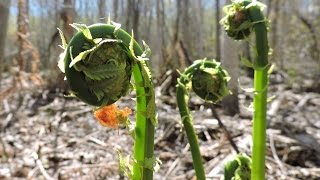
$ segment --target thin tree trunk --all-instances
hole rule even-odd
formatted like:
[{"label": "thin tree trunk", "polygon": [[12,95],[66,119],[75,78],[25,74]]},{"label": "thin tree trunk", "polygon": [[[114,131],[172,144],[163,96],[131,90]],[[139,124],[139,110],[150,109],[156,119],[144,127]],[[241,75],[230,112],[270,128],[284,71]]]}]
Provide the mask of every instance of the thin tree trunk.
[{"label": "thin tree trunk", "polygon": [[223,47],[222,54],[222,65],[228,72],[231,77],[231,79],[228,84],[229,89],[232,91],[232,94],[226,97],[222,100],[222,105],[224,109],[226,114],[232,116],[238,113],[239,113],[238,92],[238,84],[237,77],[239,77],[239,63],[240,61],[238,57],[237,50],[238,49],[236,44],[235,43],[235,42],[225,35],[223,40],[223,44],[222,49]]},{"label": "thin tree trunk", "polygon": [[[189,9],[190,1],[188,0],[183,0],[181,3],[181,10],[182,10],[181,14],[177,14],[182,16],[181,23],[183,24],[180,24],[182,28],[181,31],[182,35],[182,39],[179,39],[183,41],[183,45],[184,44],[186,49],[189,50],[191,49],[191,41],[186,39],[190,38],[188,37],[193,37],[191,36],[191,32],[190,25],[191,25],[190,20],[190,16]],[[191,57],[193,56],[190,53]]]},{"label": "thin tree trunk", "polygon": [[177,4],[176,2],[177,11],[175,23],[175,26],[173,38],[173,44],[174,46],[177,42],[179,37],[179,32],[180,16],[181,12],[182,14],[181,1],[183,0],[176,0]]},{"label": "thin tree trunk", "polygon": [[27,1],[28,0],[19,0],[18,3],[18,18],[17,22],[18,26],[18,54],[16,58],[20,71],[24,71],[25,69],[25,60],[23,56],[27,45],[25,39],[29,36],[28,19],[27,8],[28,10]]},{"label": "thin tree trunk", "polygon": [[74,30],[73,29],[69,24],[72,24],[74,20],[74,13],[75,15],[74,9],[73,0],[64,0],[63,9],[61,13],[61,18],[63,21],[63,30],[64,34],[66,37],[67,41],[69,41],[73,35]]},{"label": "thin tree trunk", "polygon": [[118,20],[118,5],[119,7],[118,1],[120,0],[113,0],[113,5],[114,17],[114,21],[117,22]]},{"label": "thin tree trunk", "polygon": [[141,0],[133,0],[133,5],[134,9],[133,20],[132,28],[135,34],[134,33],[135,39],[139,40],[139,31],[140,15],[140,6],[142,6],[141,4]]},{"label": "thin tree trunk", "polygon": [[[175,49],[177,42],[178,44],[179,35],[179,31],[180,19],[180,15],[182,12],[181,4],[182,0],[176,0],[176,17],[174,25],[174,29],[173,36],[170,46],[169,51],[169,55],[165,62],[165,66],[167,69],[170,65],[171,67],[169,68],[172,68],[172,64],[173,66],[176,62],[177,61],[172,61],[176,59],[175,57],[177,53],[176,53]],[[173,67],[173,68],[177,68],[175,67]]]},{"label": "thin tree trunk", "polygon": [[158,36],[156,36],[160,39],[158,39],[160,51],[162,61],[166,59],[166,49],[165,45],[164,28],[165,24],[164,9],[164,4],[163,0],[157,0],[156,5],[157,23],[157,32]]},{"label": "thin tree trunk", "polygon": [[230,38],[224,32],[223,36],[222,49],[222,60],[221,58],[222,65],[228,72],[231,77],[231,79],[228,84],[229,89],[232,91],[232,95],[230,95],[226,97],[222,100],[222,105],[225,111],[225,113],[232,116],[238,113],[239,113],[238,92],[238,84],[237,77],[239,77],[239,67],[240,63],[237,52],[238,52],[238,45]]},{"label": "thin tree trunk", "polygon": [[7,31],[9,15],[9,12],[10,0],[5,0],[0,2],[0,39],[0,86],[1,88],[1,83],[2,77],[3,67],[5,63],[4,61],[5,55],[4,57],[5,51],[5,43]]},{"label": "thin tree trunk", "polygon": [[[272,6],[272,0],[268,0],[267,3],[267,16],[268,18],[271,12]],[[280,0],[276,0],[278,1]]]},{"label": "thin tree trunk", "polygon": [[204,29],[204,25],[203,27],[204,21],[204,11],[202,5],[202,0],[197,0],[197,8],[198,12],[196,13],[198,14],[196,23],[197,27],[195,27],[197,31],[197,35],[195,35],[195,38],[197,53],[196,55],[202,57],[204,54],[204,33],[205,35]]},{"label": "thin tree trunk", "polygon": [[[18,26],[18,48],[19,46],[18,53],[16,59],[18,63],[19,68],[19,72],[16,75],[17,80],[20,84],[22,78],[27,78],[22,76],[21,77],[21,72],[31,72],[30,77],[32,81],[35,85],[42,85],[42,80],[39,74],[39,69],[40,57],[38,52],[34,47],[29,39],[30,34],[29,32],[28,21],[29,23],[28,16],[28,1],[26,0],[19,0],[18,3],[18,22],[17,20]],[[27,59],[28,56],[28,61],[26,61]]]},{"label": "thin tree trunk", "polygon": [[127,10],[126,25],[126,29],[129,30],[132,28],[131,23],[130,23],[132,20],[132,11],[133,13],[132,9],[134,8],[133,3],[134,5],[134,0],[128,0],[127,3]]},{"label": "thin tree trunk", "polygon": [[[147,2],[146,9],[146,17],[148,17],[146,21],[146,31],[145,31],[143,39],[147,42],[149,42],[150,41],[151,29],[153,18],[153,10],[152,5],[153,5],[152,1],[147,0],[148,4]],[[147,12],[148,9],[148,14]]]},{"label": "thin tree trunk", "polygon": [[99,21],[102,22],[106,22],[106,0],[99,0],[98,3],[98,7],[99,13],[98,11],[99,15]]},{"label": "thin tree trunk", "polygon": [[[277,0],[275,1],[274,2],[274,14],[272,18],[272,31],[271,46],[273,50],[273,55],[272,53],[271,60],[272,62],[276,62],[278,58],[278,28],[279,4],[280,6],[279,2],[281,1]],[[279,59],[278,63],[279,63],[281,70],[283,67],[283,63],[282,59]]]},{"label": "thin tree trunk", "polygon": [[215,7],[216,11],[216,59],[217,61],[221,61],[221,44],[220,37],[221,27],[219,22],[220,20],[220,0],[216,0],[216,9]]}]

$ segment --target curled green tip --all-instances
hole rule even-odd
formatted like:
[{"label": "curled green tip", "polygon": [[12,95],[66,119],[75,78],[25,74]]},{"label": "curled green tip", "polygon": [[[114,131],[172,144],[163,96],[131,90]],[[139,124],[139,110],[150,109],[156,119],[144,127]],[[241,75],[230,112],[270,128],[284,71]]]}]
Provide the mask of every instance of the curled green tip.
[{"label": "curled green tip", "polygon": [[226,15],[221,21],[221,23],[224,27],[226,31],[228,36],[236,40],[241,40],[246,38],[250,35],[253,30],[252,27],[253,23],[250,17],[248,10],[250,4],[252,3],[251,0],[236,0],[238,1],[233,1],[231,5],[225,7],[224,11],[225,11]]},{"label": "curled green tip", "polygon": [[131,86],[130,82],[133,64],[133,60],[130,55],[130,51],[128,47],[128,43],[124,43],[123,39],[128,39],[129,35],[122,30],[114,30],[120,28],[110,24],[96,24],[88,27],[84,25],[80,26],[76,26],[79,32],[75,34],[66,48],[66,51],[64,59],[64,64],[67,81],[73,94],[81,100],[91,105],[101,107],[99,106],[109,105],[113,103],[123,96],[126,95]]},{"label": "curled green tip", "polygon": [[182,77],[187,78],[185,83],[191,82],[193,91],[201,98],[207,101],[211,102],[216,103],[222,100],[225,96],[230,94],[230,91],[228,89],[227,84],[230,79],[230,77],[226,71],[222,68],[218,62],[210,60],[202,59],[204,60],[199,60],[195,61],[193,65],[186,69]]},{"label": "curled green tip", "polygon": [[210,101],[215,103],[221,100],[225,96],[229,94],[229,91],[227,87],[228,76],[226,72],[219,66],[216,66],[216,68],[205,67],[203,68],[196,69],[192,77],[192,86],[193,90],[198,96],[207,101]]}]

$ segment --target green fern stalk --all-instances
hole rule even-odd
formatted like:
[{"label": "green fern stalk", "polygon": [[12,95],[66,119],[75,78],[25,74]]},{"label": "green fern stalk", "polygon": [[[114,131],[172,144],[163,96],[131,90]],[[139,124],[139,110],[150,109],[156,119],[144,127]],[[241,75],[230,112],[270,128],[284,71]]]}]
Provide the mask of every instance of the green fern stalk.
[{"label": "green fern stalk", "polygon": [[83,24],[73,24],[72,26],[79,31],[71,40],[67,46],[62,33],[63,47],[65,49],[64,56],[59,64],[61,69],[65,72],[66,78],[73,94],[81,100],[98,108],[112,104],[127,93],[132,85],[130,84],[131,74],[133,75],[134,83],[134,87],[136,91],[136,125],[134,131],[134,157],[133,172],[127,173],[131,179],[138,180],[144,179],[147,180],[152,180],[154,167],[156,163],[156,159],[153,152],[154,148],[154,131],[156,124],[155,112],[156,108],[155,103],[154,87],[149,69],[146,61],[150,54],[150,49],[144,42],[145,50],[143,51],[139,44],[135,41],[132,34],[131,36],[126,32],[120,28],[120,24],[114,23],[110,24],[95,24],[88,27]]},{"label": "green fern stalk", "polygon": [[251,175],[251,179],[256,180],[261,180],[265,179],[265,166],[266,132],[266,119],[267,99],[268,77],[268,67],[269,69],[268,55],[269,49],[267,35],[267,21],[262,12],[264,5],[257,1],[253,0],[234,0],[232,4],[225,7],[225,11],[227,15],[221,22],[223,23],[227,33],[229,36],[237,40],[246,39],[251,32],[255,31],[256,48],[256,52],[254,60],[250,66],[254,68],[254,96],[253,133],[252,166]]},{"label": "green fern stalk", "polygon": [[220,64],[214,61],[210,61],[205,59],[195,61],[194,64],[187,68],[185,70],[178,79],[177,87],[176,92],[177,103],[184,128],[190,145],[193,162],[194,169],[198,180],[205,180],[205,173],[203,165],[202,157],[200,151],[197,136],[193,127],[193,121],[188,106],[189,94],[188,92],[191,86],[197,95],[206,101],[215,103],[221,100],[224,96],[229,94],[229,90],[227,88],[227,82],[229,79],[227,72],[220,67]]}]

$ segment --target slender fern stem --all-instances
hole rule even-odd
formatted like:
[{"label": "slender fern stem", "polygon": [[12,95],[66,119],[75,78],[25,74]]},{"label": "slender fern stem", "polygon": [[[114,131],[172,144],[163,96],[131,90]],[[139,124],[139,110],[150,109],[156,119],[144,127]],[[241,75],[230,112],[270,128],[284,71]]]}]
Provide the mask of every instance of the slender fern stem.
[{"label": "slender fern stem", "polygon": [[261,179],[261,180],[265,179],[265,159],[266,137],[266,115],[267,97],[267,93],[266,89],[267,83],[267,70],[266,68],[262,70],[255,70],[254,75],[255,76],[254,81],[254,88],[256,92],[254,96],[254,113],[253,128],[253,132],[252,136],[253,138],[252,161],[252,166],[251,179]]},{"label": "slender fern stem", "polygon": [[266,117],[267,105],[268,78],[268,51],[269,53],[267,34],[267,28],[265,19],[259,7],[253,7],[249,9],[250,15],[253,21],[260,22],[255,24],[254,23],[254,27],[256,38],[256,45],[257,53],[255,57],[254,80],[254,87],[255,91],[254,100],[254,106],[253,129],[253,134],[252,165],[251,179],[265,179],[265,162],[266,140],[266,127],[267,121]]},{"label": "slender fern stem", "polygon": [[194,169],[195,169],[196,176],[198,180],[205,180],[205,173],[203,165],[202,157],[200,151],[197,136],[193,127],[192,117],[191,116],[187,103],[187,98],[186,100],[187,93],[185,89],[182,85],[178,85],[177,88],[176,92],[177,96],[177,102],[179,109],[180,115],[182,118],[183,128],[184,126],[185,130],[189,142],[192,155]]},{"label": "slender fern stem", "polygon": [[136,180],[144,179],[145,180],[153,180],[153,169],[148,168],[143,166],[145,159],[149,159],[153,158],[154,142],[154,127],[150,119],[146,118],[145,113],[147,110],[147,105],[151,101],[145,95],[147,90],[143,87],[139,87],[138,84],[140,84],[144,81],[141,72],[141,67],[137,63],[133,68],[133,76],[135,83],[135,87],[137,96],[136,103],[136,124],[135,131],[134,154],[134,158],[135,160],[133,170],[133,179]]},{"label": "slender fern stem", "polygon": [[202,157],[200,152],[199,145],[197,137],[195,130],[193,126],[193,121],[188,106],[189,95],[188,90],[188,85],[191,81],[193,89],[198,96],[209,102],[215,103],[221,100],[225,95],[229,94],[229,91],[227,89],[227,82],[229,79],[227,72],[220,67],[220,64],[214,61],[209,61],[205,59],[196,61],[182,73],[178,81],[176,92],[177,103],[182,121],[190,146],[193,161],[193,165],[195,170],[196,176],[198,180],[205,180],[205,174]]}]

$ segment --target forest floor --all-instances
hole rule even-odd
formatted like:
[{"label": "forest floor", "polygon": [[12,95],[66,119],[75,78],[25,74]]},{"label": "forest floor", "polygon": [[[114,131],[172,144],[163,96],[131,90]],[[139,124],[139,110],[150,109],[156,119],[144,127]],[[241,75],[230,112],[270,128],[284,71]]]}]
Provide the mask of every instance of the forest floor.
[{"label": "forest floor", "polygon": [[[92,108],[74,98],[66,98],[60,90],[50,89],[19,91],[2,100],[0,112],[1,141],[0,148],[0,179],[81,179],[86,180],[111,179],[126,179],[118,172],[118,149],[124,157],[132,154],[133,141],[126,129],[120,128],[116,130],[103,127],[94,119]],[[269,103],[268,118],[266,171],[268,179],[281,179],[285,180],[296,179],[310,180],[320,178],[320,90],[316,88],[310,89],[309,86],[314,86],[316,81],[306,81],[295,86],[274,82],[271,78],[270,96],[275,95],[273,101]],[[194,178],[194,174],[189,146],[184,132],[182,128],[178,111],[175,102],[174,94],[170,95],[163,95],[159,86],[157,90],[157,110],[159,124],[156,131],[155,140],[155,154],[162,162],[159,172],[155,173],[154,179],[161,179],[184,180]],[[191,98],[190,106],[193,114],[195,127],[199,138],[201,151],[205,162],[205,168],[208,179],[219,179],[223,174],[223,164],[236,154],[228,139],[226,134],[220,127],[216,117],[213,117],[210,109],[203,105],[202,101],[196,98]],[[224,115],[221,107],[216,106],[216,112],[230,133],[240,152],[250,155],[252,118],[251,113],[245,110],[252,100],[252,95],[241,92],[239,96],[241,108],[241,113],[232,117]],[[134,109],[134,102],[131,95],[118,102],[119,107],[129,107]],[[252,80],[244,78],[244,83]],[[134,121],[134,116],[129,117]],[[5,87],[5,81],[1,87]],[[244,84],[250,87],[250,83]]]}]

